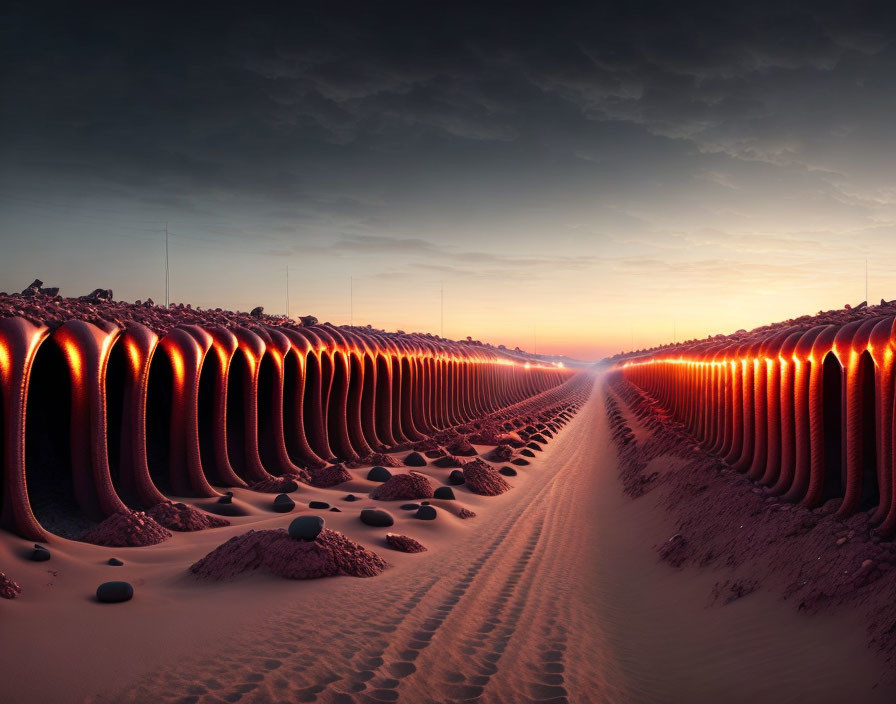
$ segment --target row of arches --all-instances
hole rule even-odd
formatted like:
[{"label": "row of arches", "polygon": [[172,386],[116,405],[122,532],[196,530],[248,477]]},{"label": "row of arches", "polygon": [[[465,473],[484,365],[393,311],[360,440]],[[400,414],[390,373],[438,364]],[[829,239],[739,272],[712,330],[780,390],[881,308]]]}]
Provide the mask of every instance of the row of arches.
[{"label": "row of arches", "polygon": [[217,487],[246,486],[334,461],[360,461],[374,453],[407,446],[441,430],[477,419],[561,385],[571,374],[563,368],[528,364],[482,346],[436,340],[423,336],[351,331],[327,325],[298,328],[256,326],[231,328],[182,325],[161,336],[137,322],[125,326],[70,320],[53,330],[21,318],[0,319],[0,408],[3,481],[0,487],[0,523],[23,536],[40,541],[53,520],[94,521],[126,508],[148,508],[172,496],[218,496]]},{"label": "row of arches", "polygon": [[893,316],[863,318],[845,324],[781,330],[746,342],[701,343],[631,359],[622,366],[623,375],[662,402],[707,448],[778,496],[813,507],[833,498],[842,500],[837,513],[842,519],[860,511],[869,511],[883,536],[896,536],[896,447],[894,443],[894,360],[896,333]]}]

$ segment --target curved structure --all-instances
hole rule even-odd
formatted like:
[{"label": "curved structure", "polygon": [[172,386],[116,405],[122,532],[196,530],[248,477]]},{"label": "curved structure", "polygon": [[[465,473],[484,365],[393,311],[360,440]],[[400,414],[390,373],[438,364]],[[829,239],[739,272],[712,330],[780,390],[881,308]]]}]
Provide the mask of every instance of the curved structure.
[{"label": "curved structure", "polygon": [[[574,373],[557,365],[540,365],[524,357],[472,342],[458,343],[423,335],[385,333],[363,328],[338,328],[328,324],[300,326],[284,319],[243,316],[234,322],[214,315],[177,316],[175,311],[152,309],[152,318],[129,314],[146,308],[121,304],[112,322],[86,313],[83,319],[71,315],[42,324],[20,316],[0,317],[0,404],[3,432],[0,454],[3,469],[1,525],[31,540],[45,540],[48,531],[36,513],[49,502],[68,501],[77,513],[96,521],[122,510],[150,508],[172,496],[217,497],[217,487],[250,486],[279,477],[307,479],[307,471],[335,461],[360,462],[379,452],[404,448],[447,429],[511,409],[527,409],[527,402],[562,407],[568,392],[554,394]],[[56,298],[78,309],[78,301]]]},{"label": "curved structure", "polygon": [[668,409],[702,445],[775,495],[813,507],[833,498],[839,500],[838,516],[844,518],[858,511],[870,511],[883,536],[896,536],[896,455],[894,451],[894,356],[896,349],[896,317],[861,309],[845,320],[823,315],[802,324],[772,326],[736,339],[711,339],[634,355],[621,362],[621,373]]}]

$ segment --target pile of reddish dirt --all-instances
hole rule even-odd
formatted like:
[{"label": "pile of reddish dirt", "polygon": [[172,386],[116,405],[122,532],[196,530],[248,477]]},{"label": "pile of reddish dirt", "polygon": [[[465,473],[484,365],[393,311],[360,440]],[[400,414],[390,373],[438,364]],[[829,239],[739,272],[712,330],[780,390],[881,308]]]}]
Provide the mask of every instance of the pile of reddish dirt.
[{"label": "pile of reddish dirt", "polygon": [[21,593],[21,587],[15,582],[10,579],[2,572],[0,572],[0,598],[8,599],[12,599]]},{"label": "pile of reddish dirt", "polygon": [[470,442],[465,437],[459,437],[445,448],[449,454],[456,456],[474,456],[478,454],[476,450]]},{"label": "pile of reddish dirt", "polygon": [[458,518],[465,519],[472,518],[476,517],[476,513],[469,509],[465,508],[461,508],[457,514]]},{"label": "pile of reddish dirt", "polygon": [[233,578],[241,574],[259,570],[288,579],[309,579],[341,575],[364,577],[376,576],[389,565],[376,554],[353,542],[338,532],[324,528],[314,541],[308,542],[291,538],[285,529],[274,530],[252,531],[232,538],[192,565],[189,570],[200,578],[215,581]]},{"label": "pile of reddish dirt", "polygon": [[386,453],[376,452],[365,458],[365,463],[376,466],[391,467],[398,467],[402,466],[401,461],[395,457]]},{"label": "pile of reddish dirt", "polygon": [[486,455],[486,458],[491,461],[498,462],[506,462],[510,461],[513,455],[513,449],[508,445],[498,445]]},{"label": "pile of reddish dirt", "polygon": [[386,536],[386,541],[391,548],[398,551],[408,553],[417,553],[427,551],[427,548],[414,539],[403,535],[388,533]]},{"label": "pile of reddish dirt", "polygon": [[498,445],[501,440],[501,429],[492,423],[484,422],[480,428],[468,438],[471,443],[482,445]]},{"label": "pile of reddish dirt", "polygon": [[472,493],[487,496],[495,496],[503,493],[512,488],[495,469],[485,461],[477,459],[463,465],[463,472],[465,483]]},{"label": "pile of reddish dirt", "polygon": [[154,545],[162,542],[173,535],[169,531],[143,512],[123,511],[110,516],[93,528],[81,534],[79,540],[92,544],[111,547],[133,547]]},{"label": "pile of reddish dirt", "polygon": [[433,497],[434,491],[432,486],[427,477],[421,474],[412,472],[405,474],[396,474],[375,489],[370,494],[371,499],[381,500],[421,499]]},{"label": "pile of reddish dirt", "polygon": [[[288,493],[297,489],[300,477],[293,475],[286,475],[282,476],[274,476],[255,482],[248,487],[253,491],[261,493],[272,493],[276,494],[283,493]],[[301,479],[309,484],[310,478],[306,471]]]},{"label": "pile of reddish dirt", "polygon": [[223,518],[211,515],[182,503],[164,502],[154,506],[146,511],[147,515],[165,528],[180,532],[190,532],[219,527],[229,526],[230,522]]},{"label": "pile of reddish dirt", "polygon": [[352,476],[342,464],[338,463],[321,468],[313,468],[309,470],[310,480],[310,485],[320,488],[328,488],[351,480]]}]

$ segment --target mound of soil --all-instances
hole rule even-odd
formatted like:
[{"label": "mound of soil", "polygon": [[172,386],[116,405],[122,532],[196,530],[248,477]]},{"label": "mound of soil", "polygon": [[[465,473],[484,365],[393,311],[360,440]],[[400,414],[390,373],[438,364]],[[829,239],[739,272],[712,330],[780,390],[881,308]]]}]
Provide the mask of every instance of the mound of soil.
[{"label": "mound of soil", "polygon": [[398,500],[432,498],[434,493],[433,487],[426,476],[414,472],[394,475],[370,493],[370,498],[377,500]]},{"label": "mound of soil", "polygon": [[427,551],[427,548],[414,539],[407,536],[390,533],[386,535],[386,543],[393,549],[401,552],[410,553],[417,553]]},{"label": "mound of soil", "polygon": [[291,538],[285,529],[253,531],[232,538],[192,565],[189,570],[201,579],[216,581],[231,579],[241,574],[258,570],[289,579],[309,579],[341,575],[360,577],[371,577],[379,574],[389,565],[376,554],[353,542],[338,532],[324,528],[314,541],[302,541]]},{"label": "mound of soil", "polygon": [[164,541],[172,536],[171,532],[165,528],[144,512],[124,511],[112,515],[93,528],[82,533],[78,540],[97,545],[112,547],[131,547],[155,545]]},{"label": "mound of soil", "polygon": [[343,465],[337,463],[326,467],[309,470],[311,485],[320,488],[329,488],[351,480],[352,476]]},{"label": "mound of soil", "polygon": [[154,506],[146,511],[147,515],[163,527],[180,532],[190,532],[213,528],[228,526],[230,522],[223,518],[211,515],[183,503],[164,502]]},{"label": "mound of soil", "polygon": [[503,493],[512,488],[493,467],[479,458],[463,465],[463,472],[466,485],[472,493],[487,496],[495,496]]},{"label": "mound of soil", "polygon": [[[0,572],[0,598],[12,599],[21,593],[21,587],[15,582],[10,579],[2,572]],[[408,552],[412,552],[412,550],[407,550]],[[408,538],[405,540],[412,540]]]}]

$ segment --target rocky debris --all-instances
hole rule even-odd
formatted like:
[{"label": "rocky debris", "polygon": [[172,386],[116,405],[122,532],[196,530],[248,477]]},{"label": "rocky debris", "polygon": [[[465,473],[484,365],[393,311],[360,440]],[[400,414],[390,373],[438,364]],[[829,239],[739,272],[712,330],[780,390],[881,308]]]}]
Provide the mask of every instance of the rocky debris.
[{"label": "rocky debris", "polygon": [[449,454],[456,456],[462,456],[469,457],[476,456],[478,453],[471,443],[465,437],[460,437],[448,445],[446,449]]},{"label": "rocky debris", "polygon": [[391,455],[384,453],[378,452],[372,454],[364,459],[367,464],[378,465],[384,467],[401,467],[402,463],[399,459]]},{"label": "rocky debris", "polygon": [[276,494],[293,492],[297,490],[299,485],[295,478],[291,476],[270,476],[272,477],[261,480],[250,485],[250,489],[256,492],[263,493],[272,493]]},{"label": "rocky debris", "polygon": [[435,489],[433,494],[433,498],[447,500],[455,500],[455,496],[454,492],[451,487],[447,486],[442,486]]},{"label": "rocky debris", "polygon": [[293,520],[288,527],[288,535],[295,540],[312,541],[316,539],[324,527],[324,519],[318,516],[304,515]]},{"label": "rocky debris", "polygon": [[287,494],[280,494],[275,497],[272,506],[272,511],[279,513],[287,513],[293,511],[296,505],[294,500]]},{"label": "rocky debris", "polygon": [[13,599],[21,593],[21,587],[2,572],[0,572],[0,598],[9,599]]},{"label": "rocky debris", "polygon": [[37,562],[49,561],[51,558],[51,553],[46,547],[35,543],[33,549],[30,555],[30,560]]},{"label": "rocky debris", "polygon": [[486,496],[495,496],[503,493],[512,488],[492,466],[480,459],[464,464],[463,473],[466,485],[473,493]]},{"label": "rocky debris", "polygon": [[388,512],[378,509],[363,509],[360,514],[360,521],[366,525],[374,527],[388,527],[394,525],[394,518]]},{"label": "rocky debris", "polygon": [[158,504],[147,510],[146,514],[162,526],[170,530],[181,532],[193,532],[213,528],[224,527],[230,525],[229,521],[206,513],[186,504],[167,501]]},{"label": "rocky debris", "polygon": [[449,475],[448,479],[448,483],[456,486],[464,484],[465,480],[463,472],[460,470],[453,470]]},{"label": "rocky debris", "polygon": [[369,481],[380,482],[386,482],[392,477],[392,473],[383,466],[375,466],[368,471],[367,478]]},{"label": "rocky debris", "polygon": [[321,468],[313,468],[308,470],[310,475],[310,485],[320,488],[329,488],[348,481],[352,481],[352,476],[342,464],[337,463]]},{"label": "rocky debris", "polygon": [[[241,574],[258,570],[289,579],[308,579],[341,575],[360,577],[372,577],[382,572],[389,565],[375,553],[350,540],[340,533],[327,529],[321,530],[314,540],[293,539],[287,531],[279,530],[252,531],[232,538],[192,565],[189,570],[201,579],[214,580],[231,579]],[[299,518],[317,518],[309,515]]]},{"label": "rocky debris", "polygon": [[422,467],[427,465],[427,460],[418,452],[414,451],[407,455],[404,459],[404,465],[412,467]]},{"label": "rocky debris", "polygon": [[401,552],[410,553],[416,553],[423,552],[427,550],[423,545],[416,540],[407,536],[387,532],[386,539],[387,544],[393,549]]},{"label": "rocky debris", "polygon": [[99,602],[104,603],[119,603],[131,600],[134,595],[134,588],[130,583],[122,581],[111,581],[101,584],[96,591],[96,597]]},{"label": "rocky debris", "polygon": [[82,533],[79,539],[84,542],[110,547],[130,547],[154,545],[162,542],[172,536],[171,532],[143,512],[123,511],[110,516],[93,528]]},{"label": "rocky debris", "polygon": [[466,508],[461,508],[457,514],[458,517],[462,519],[474,518],[477,515],[473,511]]},{"label": "rocky debris", "polygon": [[513,455],[513,449],[508,445],[499,445],[484,456],[489,460],[495,462],[509,462]]},{"label": "rocky debris", "polygon": [[370,494],[370,499],[381,500],[391,500],[431,498],[434,494],[432,485],[427,477],[419,473],[411,472],[410,473],[394,475],[381,485],[375,488]]}]

